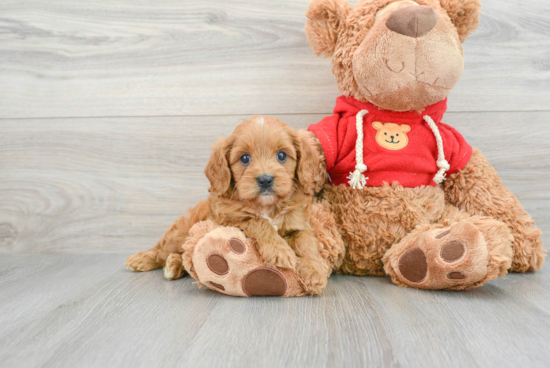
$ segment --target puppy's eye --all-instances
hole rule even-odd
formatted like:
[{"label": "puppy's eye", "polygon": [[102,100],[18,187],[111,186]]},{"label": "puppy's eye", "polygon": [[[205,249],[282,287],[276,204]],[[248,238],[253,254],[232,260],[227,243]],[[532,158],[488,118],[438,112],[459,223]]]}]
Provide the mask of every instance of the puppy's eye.
[{"label": "puppy's eye", "polygon": [[245,166],[249,164],[251,160],[251,158],[248,154],[244,154],[240,157],[240,161],[244,166],[245,164]]},{"label": "puppy's eye", "polygon": [[283,151],[279,151],[277,155],[277,160],[280,162],[285,162],[287,159],[287,154]]}]

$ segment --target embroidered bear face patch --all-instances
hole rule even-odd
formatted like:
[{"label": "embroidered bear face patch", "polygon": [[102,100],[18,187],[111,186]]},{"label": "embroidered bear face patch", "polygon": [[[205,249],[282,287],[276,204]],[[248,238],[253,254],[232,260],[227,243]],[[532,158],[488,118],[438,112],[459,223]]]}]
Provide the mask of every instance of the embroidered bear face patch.
[{"label": "embroidered bear face patch", "polygon": [[381,146],[387,149],[392,150],[399,150],[404,148],[408,145],[409,141],[408,137],[406,133],[411,130],[410,126],[406,124],[399,125],[394,123],[387,123],[383,124],[382,122],[376,121],[372,125],[377,131],[375,138],[377,143]]}]

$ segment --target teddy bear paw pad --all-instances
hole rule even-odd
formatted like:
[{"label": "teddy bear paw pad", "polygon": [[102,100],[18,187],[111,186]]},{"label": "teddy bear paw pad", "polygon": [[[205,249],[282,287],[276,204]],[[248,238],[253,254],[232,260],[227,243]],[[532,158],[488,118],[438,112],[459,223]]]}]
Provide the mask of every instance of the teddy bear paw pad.
[{"label": "teddy bear paw pad", "polygon": [[414,247],[405,252],[399,260],[399,269],[404,278],[412,282],[420,282],[425,279],[428,272],[428,268],[427,259],[423,251],[418,247]]},{"label": "teddy bear paw pad", "polygon": [[433,229],[421,234],[417,238],[410,242],[398,245],[407,248],[397,260],[398,280],[409,286],[426,289],[453,289],[464,288],[481,280],[487,275],[488,251],[483,235],[473,224],[466,222],[459,222],[446,229]]},{"label": "teddy bear paw pad", "polygon": [[209,269],[213,272],[218,275],[224,275],[228,273],[229,271],[229,267],[228,263],[222,255],[220,254],[215,253],[210,255],[206,258],[206,262]]},{"label": "teddy bear paw pad", "polygon": [[463,243],[456,241],[452,241],[447,243],[442,246],[440,255],[443,260],[448,263],[452,263],[457,261],[462,258],[466,251],[465,246]]},{"label": "teddy bear paw pad", "polygon": [[285,296],[288,290],[288,275],[278,269],[267,267],[252,244],[238,228],[232,228],[220,227],[206,234],[197,244],[193,252],[192,259],[195,271],[198,277],[199,282],[211,289],[225,294],[237,296]]},{"label": "teddy bear paw pad", "polygon": [[243,291],[249,296],[283,296],[287,290],[287,283],[285,277],[277,270],[266,267],[261,267],[250,272],[246,275],[242,282]]}]

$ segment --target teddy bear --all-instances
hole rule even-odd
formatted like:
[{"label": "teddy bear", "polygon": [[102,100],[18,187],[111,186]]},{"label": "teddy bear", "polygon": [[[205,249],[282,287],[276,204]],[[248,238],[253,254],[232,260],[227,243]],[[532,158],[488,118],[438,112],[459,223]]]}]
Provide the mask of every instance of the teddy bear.
[{"label": "teddy bear", "polygon": [[[315,54],[331,58],[333,73],[342,96],[337,98],[334,114],[309,127],[308,133],[321,152],[330,178],[317,195],[317,200],[326,203],[345,247],[344,262],[335,266],[337,272],[353,275],[390,276],[393,284],[421,289],[469,289],[511,272],[527,272],[541,269],[545,256],[540,236],[541,232],[515,196],[506,188],[495,170],[478,149],[471,147],[457,130],[441,122],[447,106],[447,97],[463,73],[464,57],[461,44],[478,25],[481,3],[477,0],[361,0],[352,8],[346,0],[312,0],[307,11],[306,35]],[[193,253],[205,248],[214,241],[202,241],[210,234],[204,230],[199,237],[189,240],[187,270],[202,283],[213,275],[198,263],[204,263],[204,255],[193,260]],[[263,295],[300,295],[300,287],[292,270],[278,270],[278,292]],[[238,275],[224,286],[230,295],[242,295],[243,277]],[[218,237],[219,246],[214,251],[234,257],[227,245],[239,232]],[[249,245],[251,258],[248,263],[259,270],[266,266]],[[270,278],[265,276],[257,289],[265,288]],[[254,240],[241,237],[241,242],[251,244]]]}]

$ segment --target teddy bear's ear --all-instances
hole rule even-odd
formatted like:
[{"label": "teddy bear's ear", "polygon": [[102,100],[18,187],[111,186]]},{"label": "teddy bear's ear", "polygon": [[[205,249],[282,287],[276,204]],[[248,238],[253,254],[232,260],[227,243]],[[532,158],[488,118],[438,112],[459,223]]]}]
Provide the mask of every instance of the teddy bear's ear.
[{"label": "teddy bear's ear", "polygon": [[372,126],[376,129],[374,130],[379,130],[383,128],[383,124],[380,121],[376,121],[372,123]]},{"label": "teddy bear's ear", "polygon": [[446,10],[451,20],[457,29],[459,37],[461,42],[464,42],[470,33],[474,31],[478,27],[481,4],[480,0],[440,0],[441,7]]},{"label": "teddy bear's ear", "polygon": [[398,127],[400,128],[402,132],[406,133],[410,131],[411,131],[411,127],[410,126],[406,124],[403,124]]},{"label": "teddy bear's ear", "polygon": [[346,0],[311,0],[310,4],[306,13],[307,21],[305,27],[305,31],[310,45],[316,55],[320,55],[328,57],[333,55],[336,43],[339,35],[344,27],[346,16],[352,8]]}]

